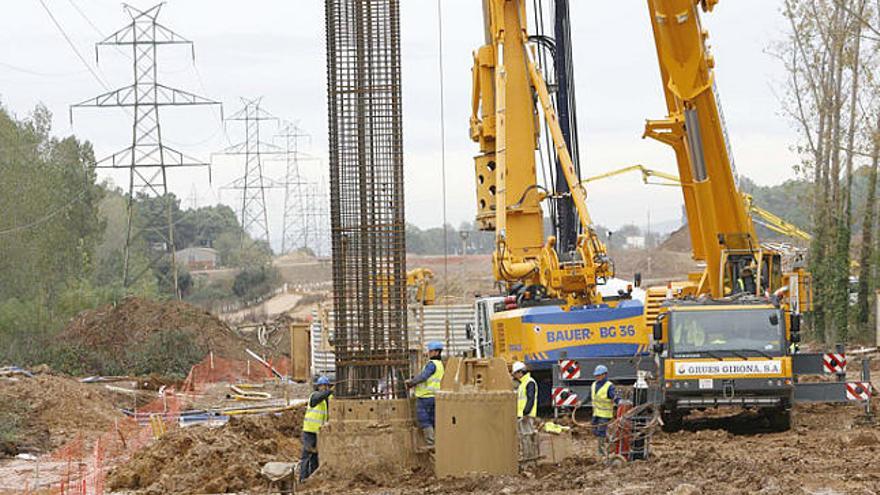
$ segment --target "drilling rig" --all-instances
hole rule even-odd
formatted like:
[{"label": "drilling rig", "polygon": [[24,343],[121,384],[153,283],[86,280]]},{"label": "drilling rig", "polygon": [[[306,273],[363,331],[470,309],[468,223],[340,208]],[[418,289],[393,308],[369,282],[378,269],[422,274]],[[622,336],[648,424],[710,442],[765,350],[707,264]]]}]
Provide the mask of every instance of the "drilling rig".
[{"label": "drilling rig", "polygon": [[[474,53],[472,109],[470,136],[480,147],[475,163],[478,228],[496,233],[492,271],[504,294],[476,301],[476,320],[472,334],[478,355],[525,361],[539,383],[539,394],[542,404],[549,398],[550,371],[560,358],[582,359],[587,367],[593,362],[607,364],[610,359],[628,360],[649,351],[649,336],[645,326],[642,303],[631,298],[631,290],[603,296],[599,289],[614,275],[614,266],[588,212],[586,191],[581,183],[576,153],[576,127],[567,0],[535,3],[534,10],[553,5],[553,37],[543,33],[540,21],[531,33],[528,22],[529,12],[526,0],[483,0],[485,43]],[[554,184],[540,184],[536,170],[541,143],[554,170]],[[543,203],[550,205],[554,235],[545,236]],[[622,370],[617,379],[635,378],[635,370]],[[555,79],[550,86],[547,77]]]}]

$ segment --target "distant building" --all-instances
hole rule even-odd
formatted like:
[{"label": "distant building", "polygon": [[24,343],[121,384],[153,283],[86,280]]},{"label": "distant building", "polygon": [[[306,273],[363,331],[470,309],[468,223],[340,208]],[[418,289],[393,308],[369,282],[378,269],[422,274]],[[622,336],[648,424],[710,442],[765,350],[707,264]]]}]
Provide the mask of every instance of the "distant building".
[{"label": "distant building", "polygon": [[217,268],[219,261],[219,255],[218,251],[212,248],[204,247],[189,247],[176,252],[175,256],[177,263],[185,266],[190,270],[209,270]]},{"label": "distant building", "polygon": [[627,236],[625,240],[625,247],[632,249],[644,249],[646,244],[645,241],[646,240],[644,236]]}]

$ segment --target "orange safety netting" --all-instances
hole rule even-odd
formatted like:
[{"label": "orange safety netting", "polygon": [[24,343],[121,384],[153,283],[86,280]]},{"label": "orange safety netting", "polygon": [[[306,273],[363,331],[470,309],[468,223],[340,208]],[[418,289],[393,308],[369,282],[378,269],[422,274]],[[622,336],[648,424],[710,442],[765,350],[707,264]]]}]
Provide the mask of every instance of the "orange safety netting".
[{"label": "orange safety netting", "polygon": [[[211,384],[226,383],[260,382],[278,378],[271,370],[256,360],[235,360],[223,358],[209,354],[199,363],[193,366],[186,378],[179,387],[161,388],[155,399],[136,408],[131,415],[117,421],[112,428],[98,435],[87,438],[81,434],[57,449],[40,457],[36,463],[35,472],[26,475],[30,480],[22,487],[22,493],[28,494],[79,495],[103,495],[106,477],[111,468],[124,462],[169,429],[179,426],[181,415]],[[267,361],[280,375],[287,377],[290,372],[290,361],[286,357]]]}]

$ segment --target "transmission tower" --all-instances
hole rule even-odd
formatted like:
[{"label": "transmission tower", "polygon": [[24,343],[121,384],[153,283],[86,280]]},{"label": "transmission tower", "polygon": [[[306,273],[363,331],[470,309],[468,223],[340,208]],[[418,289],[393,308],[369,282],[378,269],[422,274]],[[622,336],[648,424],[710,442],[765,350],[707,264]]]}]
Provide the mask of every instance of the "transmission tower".
[{"label": "transmission tower", "polygon": [[330,221],[329,210],[329,198],[327,192],[327,187],[326,180],[322,179],[310,183],[305,194],[305,206],[306,223],[309,235],[308,242],[308,246],[312,249],[316,256],[323,256],[328,254],[330,245],[329,228]]},{"label": "transmission tower", "polygon": [[[74,108],[96,107],[100,108],[119,107],[133,110],[133,138],[131,146],[99,161],[96,168],[127,169],[129,173],[127,216],[127,229],[122,278],[124,286],[128,287],[157,265],[159,261],[170,254],[170,274],[175,293],[179,298],[172,217],[173,199],[168,195],[167,174],[169,168],[209,166],[163,144],[158,108],[170,106],[215,105],[219,102],[161,84],[157,80],[158,46],[163,45],[189,45],[195,63],[194,44],[157,22],[162,3],[144,11],[124,4],[123,8],[131,19],[131,23],[96,44],[96,57],[102,47],[131,47],[134,83],[71,106],[71,117]],[[160,197],[163,203],[162,212],[146,211],[137,212],[137,201]],[[148,264],[132,268],[132,253],[142,242],[148,249]]]},{"label": "transmission tower", "polygon": [[227,148],[216,155],[244,156],[245,171],[242,177],[225,186],[224,189],[241,190],[241,202],[240,213],[242,230],[240,240],[243,249],[249,232],[255,240],[270,241],[268,216],[266,206],[266,189],[281,187],[279,183],[264,175],[262,154],[285,154],[284,150],[272,144],[260,140],[262,122],[279,120],[261,108],[261,98],[247,100],[242,98],[243,108],[224,121],[229,122],[244,122],[245,130],[245,140]]},{"label": "transmission tower", "polygon": [[305,197],[305,191],[309,184],[305,179],[300,168],[300,162],[304,159],[310,159],[299,150],[299,139],[311,137],[302,131],[297,125],[288,123],[275,138],[283,140],[284,154],[286,165],[286,171],[283,185],[285,190],[283,211],[282,254],[286,254],[296,248],[309,247],[309,226],[307,222],[307,211],[308,203]]}]

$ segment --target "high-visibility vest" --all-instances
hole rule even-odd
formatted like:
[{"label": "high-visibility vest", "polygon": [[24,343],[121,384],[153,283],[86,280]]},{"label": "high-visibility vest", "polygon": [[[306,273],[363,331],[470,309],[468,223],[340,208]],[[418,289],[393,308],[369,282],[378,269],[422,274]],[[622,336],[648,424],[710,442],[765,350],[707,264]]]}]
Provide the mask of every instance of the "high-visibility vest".
[{"label": "high-visibility vest", "polygon": [[591,386],[591,399],[594,417],[610,419],[613,417],[613,400],[608,397],[608,391],[611,385],[610,380],[606,380],[599,390],[596,389],[597,382],[594,382]]},{"label": "high-visibility vest", "polygon": [[529,383],[535,383],[535,391],[537,395],[537,385],[535,381],[531,376],[530,373],[527,373],[520,379],[520,383],[518,388],[517,405],[517,417],[523,417],[525,416],[536,417],[537,409],[537,397],[535,397],[532,405],[529,411],[525,411],[527,400],[527,388]]},{"label": "high-visibility vest", "polygon": [[313,407],[309,406],[304,416],[303,425],[303,432],[317,433],[329,418],[329,406],[328,408],[329,399],[333,398],[332,393],[328,398],[322,401]]},{"label": "high-visibility vest", "polygon": [[445,372],[444,366],[441,360],[437,359],[429,361],[435,365],[435,371],[427,380],[416,385],[415,390],[415,398],[431,398],[435,397],[435,393],[440,390],[440,384]]}]

